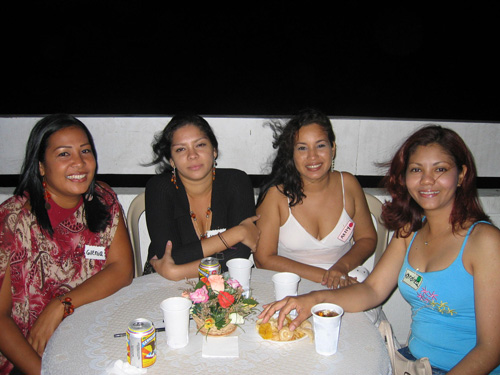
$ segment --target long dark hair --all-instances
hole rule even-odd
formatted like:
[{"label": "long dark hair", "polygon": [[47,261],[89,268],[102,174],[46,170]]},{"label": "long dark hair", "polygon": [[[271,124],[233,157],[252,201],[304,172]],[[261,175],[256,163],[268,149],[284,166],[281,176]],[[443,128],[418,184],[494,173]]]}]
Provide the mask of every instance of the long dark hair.
[{"label": "long dark hair", "polygon": [[162,131],[157,133],[154,138],[152,145],[154,155],[152,163],[145,164],[148,166],[157,165],[156,169],[157,173],[169,172],[173,169],[170,164],[172,142],[175,131],[187,125],[193,125],[200,129],[208,138],[217,154],[218,156],[218,142],[212,129],[208,122],[201,116],[194,114],[178,114],[173,117]]},{"label": "long dark hair", "polygon": [[467,169],[460,187],[457,187],[450,219],[453,231],[464,227],[468,221],[490,220],[484,212],[479,202],[476,185],[477,172],[473,156],[461,137],[453,130],[432,124],[419,129],[406,140],[396,153],[389,165],[389,170],[383,180],[383,184],[391,196],[392,200],[384,204],[382,218],[386,226],[390,229],[399,232],[409,223],[409,229],[401,235],[405,237],[422,227],[423,209],[411,198],[406,185],[406,172],[410,156],[414,153],[417,147],[438,144],[453,159],[458,171],[462,171],[464,164]]},{"label": "long dark hair", "polygon": [[[88,139],[96,161],[96,171],[89,187],[88,192],[84,195],[83,200],[85,216],[89,230],[93,232],[99,232],[105,229],[110,219],[109,212],[96,194],[97,154],[92,136],[87,128],[81,121],[70,115],[66,114],[53,114],[45,117],[38,121],[32,130],[27,143],[25,156],[21,171],[19,183],[14,192],[15,195],[19,196],[28,195],[32,211],[42,229],[52,235],[53,231],[45,206],[43,182],[43,178],[40,173],[39,164],[45,162],[45,154],[50,136],[62,129],[70,127],[78,127],[84,131]],[[89,201],[89,197],[94,198]]]},{"label": "long dark hair", "polygon": [[332,146],[335,141],[335,136],[330,119],[322,112],[316,109],[308,108],[300,111],[284,124],[278,121],[269,121],[268,124],[273,131],[273,148],[278,150],[272,165],[271,173],[265,178],[260,188],[257,206],[261,204],[267,192],[271,187],[276,186],[283,194],[289,198],[291,207],[301,202],[305,196],[303,190],[303,182],[293,160],[294,148],[298,132],[302,127],[313,124],[319,124],[327,135],[329,141]]}]

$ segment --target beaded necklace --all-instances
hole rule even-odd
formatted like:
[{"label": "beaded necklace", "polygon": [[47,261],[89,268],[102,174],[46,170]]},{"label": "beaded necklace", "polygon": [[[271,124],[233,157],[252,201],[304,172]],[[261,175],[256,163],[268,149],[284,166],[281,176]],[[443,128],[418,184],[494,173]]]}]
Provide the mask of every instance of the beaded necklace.
[{"label": "beaded necklace", "polygon": [[[200,239],[201,240],[206,239],[207,237],[207,233],[202,233],[201,229],[200,229],[196,214],[195,215],[194,211],[190,210],[190,215],[194,224],[195,229],[196,233]],[[210,228],[211,224],[211,222],[212,212],[211,207],[208,207],[206,212],[207,224],[207,228]]]}]

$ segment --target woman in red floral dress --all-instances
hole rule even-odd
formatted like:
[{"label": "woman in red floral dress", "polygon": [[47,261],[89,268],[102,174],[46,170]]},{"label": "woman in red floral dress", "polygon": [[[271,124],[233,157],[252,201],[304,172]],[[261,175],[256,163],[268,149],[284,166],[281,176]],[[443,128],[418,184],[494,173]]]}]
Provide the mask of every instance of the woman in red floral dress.
[{"label": "woman in red floral dress", "polygon": [[62,320],[73,313],[75,308],[110,295],[131,282],[133,275],[133,260],[130,242],[125,226],[121,208],[116,195],[109,186],[96,181],[97,160],[95,148],[91,134],[83,123],[70,115],[50,115],[40,120],[31,131],[19,183],[13,196],[0,205],[0,333],[0,374],[19,373],[33,374],[40,373],[42,355],[47,342]]}]

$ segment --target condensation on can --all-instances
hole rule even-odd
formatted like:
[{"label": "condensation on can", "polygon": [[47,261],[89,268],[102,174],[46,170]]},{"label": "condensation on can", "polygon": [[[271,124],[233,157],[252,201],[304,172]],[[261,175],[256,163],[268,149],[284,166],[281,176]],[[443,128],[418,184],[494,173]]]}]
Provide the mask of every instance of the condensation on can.
[{"label": "condensation on can", "polygon": [[155,328],[152,322],[146,319],[138,318],[130,322],[127,331],[127,360],[132,365],[139,368],[145,368],[154,364],[156,360],[156,333]]},{"label": "condensation on can", "polygon": [[214,257],[206,257],[208,258],[203,258],[201,261],[198,269],[199,273],[199,278],[206,277],[211,276],[209,275],[220,274],[221,272],[221,266],[218,259]]}]

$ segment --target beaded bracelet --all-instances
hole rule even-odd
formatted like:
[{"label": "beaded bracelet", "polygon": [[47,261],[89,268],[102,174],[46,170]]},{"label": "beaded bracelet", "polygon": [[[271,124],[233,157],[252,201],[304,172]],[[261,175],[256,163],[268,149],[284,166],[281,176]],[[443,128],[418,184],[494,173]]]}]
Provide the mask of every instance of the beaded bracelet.
[{"label": "beaded bracelet", "polygon": [[64,299],[60,299],[61,302],[64,306],[64,312],[63,319],[64,319],[68,316],[73,314],[75,308],[73,304],[72,303],[72,299],[69,297],[65,297]]},{"label": "beaded bracelet", "polygon": [[230,249],[230,248],[225,240],[222,236],[220,232],[217,234],[220,239],[224,245],[225,245],[226,249]]}]

